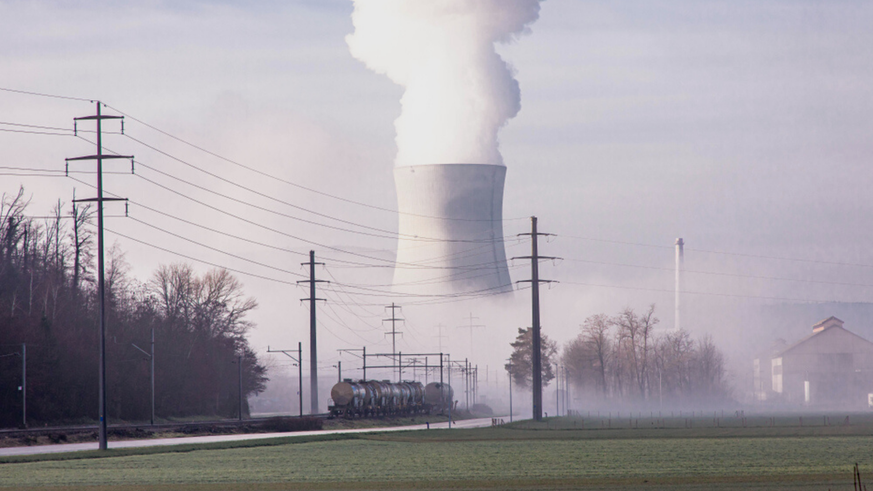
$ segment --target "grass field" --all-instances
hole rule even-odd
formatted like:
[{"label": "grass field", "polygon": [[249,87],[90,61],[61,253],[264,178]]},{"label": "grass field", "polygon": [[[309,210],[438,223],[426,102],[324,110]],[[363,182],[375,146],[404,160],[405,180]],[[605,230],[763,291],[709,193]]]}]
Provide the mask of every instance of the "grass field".
[{"label": "grass field", "polygon": [[854,436],[842,427],[789,429],[793,434],[773,434],[776,429],[740,428],[579,430],[571,428],[572,420],[550,420],[547,427],[527,428],[528,422],[506,427],[467,430],[439,430],[302,439],[289,438],[268,442],[195,447],[109,451],[108,457],[95,452],[5,460],[0,466],[0,487],[61,490],[78,489],[131,491],[165,489],[207,490],[236,489],[248,491],[298,489],[676,489],[852,489],[852,464],[860,461],[862,475],[873,476],[873,436],[867,427],[856,427]]}]

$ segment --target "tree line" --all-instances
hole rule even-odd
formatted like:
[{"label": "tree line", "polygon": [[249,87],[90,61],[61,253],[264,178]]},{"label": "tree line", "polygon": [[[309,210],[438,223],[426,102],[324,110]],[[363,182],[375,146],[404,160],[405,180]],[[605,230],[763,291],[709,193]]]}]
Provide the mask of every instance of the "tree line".
[{"label": "tree line", "polygon": [[[554,379],[553,365],[558,362],[564,366],[568,380],[576,392],[577,398],[593,406],[608,406],[615,403],[662,403],[669,406],[715,404],[732,400],[733,394],[727,379],[725,356],[709,335],[694,339],[689,332],[682,329],[658,333],[655,329],[659,322],[653,305],[640,315],[629,307],[613,316],[599,314],[588,317],[582,324],[578,335],[564,345],[559,354],[557,343],[542,335],[543,385]],[[529,387],[531,377],[531,329],[519,329],[519,335],[513,344],[511,375],[516,386]]]},{"label": "tree line", "polygon": [[[123,251],[114,246],[107,251],[105,278],[106,317],[107,417],[112,421],[144,421],[150,417],[150,362],[133,344],[149,353],[152,329],[155,334],[156,413],[158,418],[201,416],[232,417],[238,415],[238,359],[242,359],[243,413],[249,412],[245,397],[265,390],[266,370],[248,344],[245,335],[254,325],[245,318],[258,304],[244,295],[242,284],[228,272],[217,268],[199,276],[189,264],[161,265],[149,280],[142,282],[130,277]],[[0,201],[0,427],[18,426],[22,423],[21,376],[21,344],[27,344],[27,416],[32,425],[94,421],[98,412],[98,330],[99,308],[95,267],[95,210],[75,203],[66,209],[59,201],[47,217],[29,217],[26,213],[29,203],[23,188],[15,195],[3,195]]]}]

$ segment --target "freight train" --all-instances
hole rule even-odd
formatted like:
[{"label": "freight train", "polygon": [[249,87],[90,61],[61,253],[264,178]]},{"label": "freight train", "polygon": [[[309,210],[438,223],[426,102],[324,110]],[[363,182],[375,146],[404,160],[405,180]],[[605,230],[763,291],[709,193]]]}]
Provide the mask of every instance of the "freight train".
[{"label": "freight train", "polygon": [[328,407],[331,417],[341,416],[350,418],[355,417],[374,417],[442,413],[449,411],[453,403],[453,390],[448,384],[430,383],[424,386],[419,382],[405,382],[395,383],[372,380],[354,382],[350,379],[346,379],[334,385],[331,391],[331,397],[333,404]]}]

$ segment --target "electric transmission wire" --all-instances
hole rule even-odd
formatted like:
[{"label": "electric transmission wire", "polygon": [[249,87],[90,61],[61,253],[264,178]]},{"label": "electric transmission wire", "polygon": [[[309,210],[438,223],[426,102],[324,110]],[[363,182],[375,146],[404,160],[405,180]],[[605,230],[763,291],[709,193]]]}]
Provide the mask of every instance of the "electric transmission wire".
[{"label": "electric transmission wire", "polygon": [[[735,294],[712,292],[706,292],[686,290],[680,290],[679,293],[684,294],[700,295],[737,298],[756,299],[773,300],[799,302],[813,302],[817,303],[828,302],[832,302],[832,300],[821,300],[783,297]],[[673,289],[663,289],[644,287],[636,287],[630,286],[566,281],[561,280],[561,284],[580,286],[604,288],[625,289],[632,290],[649,291],[674,294],[677,292]]]},{"label": "electric transmission wire", "polygon": [[72,133],[62,133],[52,132],[33,130],[24,130],[5,128],[0,128],[0,132],[16,133],[27,134],[41,135],[54,136],[64,136],[68,137],[73,136]]},{"label": "electric transmission wire", "polygon": [[[144,121],[111,105],[101,102],[105,106],[154,131],[204,153],[265,177],[317,194],[344,202],[378,210],[397,214],[445,220],[468,221],[482,221],[480,220],[446,217],[440,217],[408,213],[352,200],[314,189],[279,177],[233,160],[176,136]],[[690,248],[686,247],[685,250],[714,254],[819,264],[873,268],[873,264],[815,260],[803,258],[787,257]],[[0,91],[25,95],[88,102],[94,102],[98,99],[66,96],[62,95],[0,87]],[[658,244],[650,244],[568,235],[562,237],[593,241],[646,247],[665,248],[672,249],[672,247]],[[504,221],[525,220],[529,217],[504,218]],[[45,126],[46,129],[62,130],[61,128]],[[53,135],[70,136],[66,133],[51,133]],[[26,126],[20,123],[0,123],[12,125]],[[0,129],[0,131],[16,131],[7,129]]]},{"label": "electric transmission wire", "polygon": [[[820,264],[869,268],[873,268],[873,264],[843,262],[819,260],[781,256],[776,256],[725,251],[691,248],[693,247],[684,247],[685,252],[699,252],[712,254],[764,259]],[[670,246],[659,244],[644,243],[623,241],[561,234],[560,237],[582,240],[635,246],[666,249],[674,249],[674,246]]]},{"label": "electric transmission wire", "polygon": [[[413,263],[400,263],[390,260],[366,255],[344,250],[336,247],[326,245],[297,236],[283,232],[231,213],[182,193],[145,177],[141,173],[134,175],[155,186],[223,214],[270,231],[307,243],[342,253],[377,261],[394,264],[394,268],[398,265],[424,269],[452,269],[452,267],[430,267]],[[271,210],[251,204],[248,205],[273,213],[292,218],[292,216]],[[151,167],[138,161],[136,161],[140,166],[155,170]],[[244,204],[249,204],[244,201],[233,198],[228,198]],[[87,142],[94,143],[83,137],[78,137]],[[363,233],[344,229],[340,230],[356,233]],[[115,153],[111,149],[104,147],[108,151]],[[212,193],[222,195],[211,190]],[[160,171],[155,171],[159,173],[166,174]],[[192,184],[194,186],[205,189],[199,186]],[[333,259],[337,261],[343,260]]]},{"label": "electric transmission wire", "polygon": [[112,233],[118,236],[146,246],[184,258],[193,261],[239,274],[269,281],[293,286],[297,287],[297,283],[278,279],[244,271],[208,261],[168,249],[146,241],[135,238],[108,228],[104,227],[105,231]]},{"label": "electric transmission wire", "polygon": [[[290,181],[233,160],[214,152],[185,140],[131,115],[115,107],[105,104],[105,106],[146,127],[163,135],[209,155],[265,177],[309,192],[351,204],[396,214],[451,221],[477,222],[483,220],[433,216],[409,213],[369,204],[334,195]],[[504,221],[521,220],[525,220],[530,217],[505,218]]]},{"label": "electric transmission wire", "polygon": [[[276,229],[245,218],[212,205],[211,205],[152,180],[140,174],[134,174],[139,178],[155,186],[165,190],[183,198],[225,215],[266,230],[315,246],[320,247],[341,253],[389,264],[398,264],[402,266],[407,266],[418,269],[460,269],[457,267],[441,267],[421,265],[416,263],[407,263],[403,262],[397,263],[390,259],[386,259],[345,250],[337,247],[331,246],[285,232]],[[339,259],[324,258],[325,260],[344,261]]]},{"label": "electric transmission wire", "polygon": [[69,100],[88,102],[95,102],[97,99],[90,99],[86,98],[74,97],[52,94],[29,91],[0,87],[0,91],[15,93],[26,95]]},{"label": "electric transmission wire", "polygon": [[[165,156],[227,184],[234,186],[256,195],[283,205],[297,209],[323,218],[389,235],[382,235],[357,231],[329,225],[277,212],[222,194],[155,168],[138,161],[138,165],[146,167],[153,171],[191,186],[236,202],[257,208],[267,212],[280,214],[284,217],[323,227],[380,238],[396,239],[403,236],[409,240],[432,242],[485,242],[487,240],[450,240],[400,234],[384,229],[368,226],[315,211],[272,196],[243,185],[235,181],[221,177],[215,173],[208,171],[141,141],[129,135],[124,134],[130,139]],[[486,242],[492,242],[493,238]]]},{"label": "electric transmission wire", "polygon": [[[682,273],[687,273],[742,278],[781,281],[796,282],[840,286],[873,287],[873,284],[842,282],[779,277],[752,275],[733,273],[682,269]],[[621,263],[616,263],[579,259],[565,258],[565,261],[603,265],[627,267],[663,271],[674,273],[676,268],[670,268],[640,265]]]},{"label": "electric transmission wire", "polygon": [[[341,286],[356,290],[362,290],[376,293],[354,293],[358,295],[379,296],[383,297],[390,296],[425,298],[450,298],[458,296],[470,296],[479,294],[481,292],[503,287],[493,287],[488,289],[450,294],[426,294],[391,291],[380,290],[358,285],[344,284],[336,281],[336,285]],[[260,263],[198,242],[167,231],[158,227],[137,219],[136,221],[145,224],[169,234],[209,249],[246,261],[283,272],[303,277],[303,275]],[[203,262],[205,261],[195,259],[185,255],[139,240],[130,239],[154,247],[188,258]],[[69,178],[86,186],[93,187],[89,183],[73,178]],[[268,278],[258,275],[244,272],[241,274],[246,274],[257,277]],[[130,238],[114,231],[113,232],[126,238]],[[206,263],[219,267],[221,267],[212,263]]]},{"label": "electric transmission wire", "polygon": [[227,255],[234,258],[254,264],[259,266],[295,276],[306,278],[309,276],[299,273],[290,271],[274,266],[273,266],[257,261],[213,247],[183,236],[172,232],[134,217],[129,217],[129,219],[135,222],[188,242],[207,249]]},{"label": "electric transmission wire", "polygon": [[[482,292],[504,287],[494,287],[486,289],[466,292],[461,292],[450,294],[425,294],[405,292],[381,290],[364,286],[335,282],[338,285],[355,290],[361,290],[375,293],[354,293],[358,295],[379,296],[383,297],[390,296],[422,298],[450,298],[460,296],[467,296],[476,295]],[[205,248],[228,255],[235,258],[282,272],[302,277],[306,276],[298,273],[290,272],[286,270],[268,265],[210,246],[201,243],[185,237],[165,230],[138,219],[132,219],[138,222]],[[89,183],[73,178],[69,178],[86,186],[93,187]],[[160,248],[160,247],[147,243],[142,240],[130,239],[153,247]],[[191,257],[162,248],[161,249],[187,258]],[[250,273],[242,273],[261,277]],[[124,235],[113,231],[118,235]],[[206,261],[199,260],[201,263]]]},{"label": "electric transmission wire", "polygon": [[[0,126],[10,126],[33,129],[44,130],[51,130],[55,132],[67,132],[65,133],[36,133],[41,134],[65,136],[76,136],[76,132],[89,133],[96,133],[96,130],[78,129],[78,130],[69,128],[53,126],[29,124],[4,121],[0,121]],[[118,132],[102,131],[104,135],[110,134],[115,135],[119,135],[123,133]],[[8,129],[7,129],[4,131],[13,131]]]}]

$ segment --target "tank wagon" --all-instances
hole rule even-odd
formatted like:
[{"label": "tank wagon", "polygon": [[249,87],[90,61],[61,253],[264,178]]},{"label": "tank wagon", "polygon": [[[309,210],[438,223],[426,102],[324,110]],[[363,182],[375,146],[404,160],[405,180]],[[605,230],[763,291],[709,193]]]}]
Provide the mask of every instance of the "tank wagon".
[{"label": "tank wagon", "polygon": [[447,412],[452,408],[454,395],[453,390],[449,384],[434,382],[430,382],[425,388],[425,396],[424,394],[425,403],[430,406],[433,411],[441,414]]},{"label": "tank wagon", "polygon": [[[407,382],[393,383],[388,381],[364,380],[355,382],[350,379],[346,379],[334,385],[331,391],[332,405],[328,407],[331,416],[356,417],[376,417],[402,415],[429,414],[434,411],[441,412],[451,404],[452,389],[446,384],[431,383],[425,387],[419,382]],[[440,396],[445,396],[445,404],[441,404]]]}]

